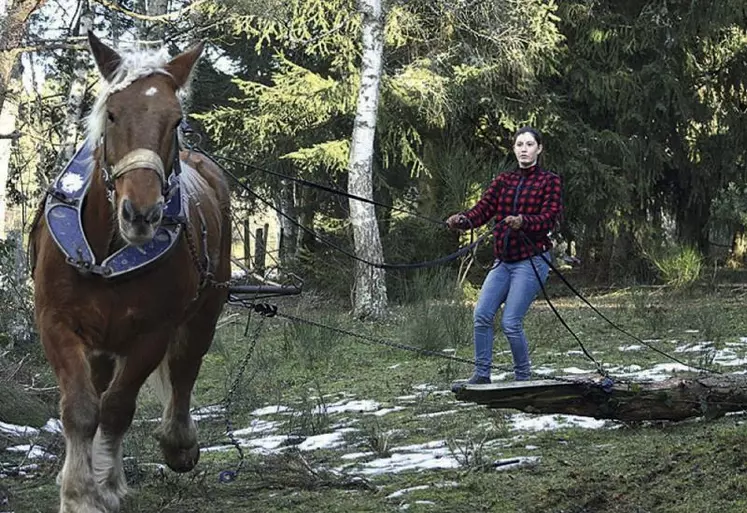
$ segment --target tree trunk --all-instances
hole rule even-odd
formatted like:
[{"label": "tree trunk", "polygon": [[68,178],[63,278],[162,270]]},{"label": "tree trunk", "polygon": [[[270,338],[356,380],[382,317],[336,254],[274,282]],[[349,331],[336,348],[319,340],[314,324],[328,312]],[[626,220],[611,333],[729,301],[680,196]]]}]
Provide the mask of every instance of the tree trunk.
[{"label": "tree trunk", "polygon": [[8,92],[11,78],[19,56],[26,30],[28,21],[31,15],[44,4],[47,0],[16,0],[7,7],[7,13],[0,13],[0,51],[0,111],[2,111]]},{"label": "tree trunk", "polygon": [[[80,123],[83,113],[83,104],[86,90],[88,71],[90,66],[88,53],[84,52],[75,52],[72,79],[69,90],[64,124],[61,132],[63,136],[61,147],[58,155],[56,169],[60,169],[73,157],[80,135]],[[79,4],[80,15],[75,32],[77,36],[85,36],[93,25],[93,15],[88,0],[81,0]]]},{"label": "tree trunk", "polygon": [[[0,238],[5,238],[6,232],[5,219],[6,221],[6,185],[8,180],[11,154],[14,140],[8,137],[7,139],[0,139]],[[0,133],[11,133],[15,130],[17,110],[16,102],[8,101],[0,112]]]},{"label": "tree trunk", "polygon": [[[149,16],[158,16],[166,14],[168,12],[169,0],[145,0],[146,11]],[[148,26],[143,35],[147,35],[148,39],[159,40],[164,40],[166,25],[161,21],[152,21],[147,23]]]},{"label": "tree trunk", "polygon": [[[363,48],[357,108],[352,137],[349,165],[348,193],[373,200],[373,188],[372,169],[375,133],[380,84],[382,71],[384,19],[381,0],[360,0],[359,4],[362,15],[362,44]],[[381,318],[386,311],[387,299],[384,271],[357,261],[353,300],[353,311],[355,316],[361,318]],[[383,254],[374,205],[350,199],[350,218],[353,229],[355,253],[361,259],[377,263],[383,263]]]},{"label": "tree trunk", "polygon": [[[9,136],[14,132],[17,109],[17,105],[7,102],[11,83],[17,71],[17,61],[20,56],[29,18],[47,0],[17,0],[5,5],[6,10],[0,13],[0,136]],[[0,237],[5,237],[6,189],[13,139],[9,138],[0,138]]]},{"label": "tree trunk", "polygon": [[[293,257],[295,251],[296,225],[289,219],[298,219],[297,210],[297,200],[296,187],[294,183],[287,180],[281,180],[281,186],[275,196],[274,201],[276,208],[286,216],[277,213],[278,227],[278,241],[280,241],[280,233],[283,233],[283,245],[278,255],[279,265],[286,266]],[[298,223],[302,223],[301,219]]]},{"label": "tree trunk", "polygon": [[735,231],[732,241],[731,252],[729,258],[729,265],[736,268],[741,268],[744,264],[747,258],[747,231],[745,227],[740,225]]},{"label": "tree trunk", "polygon": [[667,420],[677,421],[702,416],[714,418],[729,412],[747,409],[747,378],[743,376],[716,376],[690,379],[674,378],[662,382],[642,383],[611,383],[603,388],[600,376],[578,376],[565,381],[545,380],[514,382],[486,385],[467,385],[456,393],[456,399],[487,405],[491,408],[509,408],[531,413],[555,413],[588,416],[601,419],[615,419],[624,421]]}]

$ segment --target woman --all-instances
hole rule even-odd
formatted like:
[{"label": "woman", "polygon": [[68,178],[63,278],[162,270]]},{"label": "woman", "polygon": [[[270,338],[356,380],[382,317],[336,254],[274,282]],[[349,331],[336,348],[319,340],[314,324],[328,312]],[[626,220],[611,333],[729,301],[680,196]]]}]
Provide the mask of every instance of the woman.
[{"label": "woman", "polygon": [[476,367],[474,373],[468,380],[456,383],[451,389],[455,392],[465,384],[490,384],[494,333],[493,326],[495,316],[499,308],[504,305],[501,328],[510,345],[513,357],[515,380],[530,380],[531,368],[527,341],[523,328],[523,319],[541,288],[539,277],[544,284],[549,271],[549,250],[552,246],[548,233],[559,222],[562,212],[562,188],[560,176],[540,168],[538,161],[543,148],[540,132],[530,127],[524,127],[515,134],[513,150],[519,165],[515,170],[499,174],[492,182],[479,201],[470,210],[450,216],[445,223],[452,229],[477,228],[495,217],[496,223],[493,230],[495,263],[485,278],[474,313],[474,338]]}]

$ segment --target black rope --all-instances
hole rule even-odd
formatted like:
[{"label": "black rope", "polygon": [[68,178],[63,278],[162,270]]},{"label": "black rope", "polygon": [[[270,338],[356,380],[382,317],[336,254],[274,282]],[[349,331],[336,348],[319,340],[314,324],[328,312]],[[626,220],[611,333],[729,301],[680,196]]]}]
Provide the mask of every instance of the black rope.
[{"label": "black rope", "polygon": [[[289,320],[294,322],[307,324],[313,326],[349,336],[367,345],[379,345],[447,360],[475,366],[477,362],[473,359],[464,358],[453,355],[446,354],[442,352],[430,350],[361,334],[348,330],[323,324],[315,321],[276,311],[275,315]],[[604,379],[600,383],[590,380],[582,380],[575,378],[564,378],[556,376],[547,376],[531,371],[531,374],[543,380],[552,380],[565,383],[580,384],[586,384],[600,387],[607,389],[612,386],[613,382],[610,376],[605,375]],[[513,368],[505,367],[490,363],[489,368],[508,373],[514,373]],[[615,380],[620,383],[624,383],[624,380]]]},{"label": "black rope", "polygon": [[[220,155],[209,155],[214,160],[219,160],[229,162],[242,167],[255,170],[284,179],[292,181],[304,186],[314,188],[338,195],[391,210],[397,212],[405,213],[409,215],[444,227],[446,223],[442,220],[435,219],[404,208],[394,206],[356,195],[328,186],[304,179],[288,175],[248,163],[232,158]],[[194,150],[203,154],[207,154],[199,148],[195,147]]]},{"label": "black rope", "polygon": [[306,233],[310,235],[320,242],[353,259],[362,263],[376,268],[393,270],[400,269],[413,269],[433,267],[447,263],[456,259],[467,253],[477,246],[486,238],[492,234],[488,231],[470,244],[462,247],[453,253],[434,260],[407,264],[393,264],[373,262],[363,259],[351,252],[327,240],[309,228],[303,225],[262,197],[245,184],[235,175],[223,167],[210,155],[195,148],[195,151],[199,151],[219,167],[224,173],[230,177],[242,188],[266,205],[288,220]]},{"label": "black rope", "polygon": [[552,303],[547,293],[546,289],[537,269],[533,257],[529,259],[536,277],[540,286],[545,299],[552,311],[560,321],[561,323],[574,338],[580,346],[582,351],[587,358],[592,361],[597,368],[597,370],[601,375],[606,377],[607,373],[604,369],[601,363],[596,360],[586,348],[581,340],[566,322]]},{"label": "black rope", "polygon": [[[565,277],[544,254],[526,234],[523,230],[519,230],[525,241],[529,242],[534,251],[541,257],[558,276],[568,288],[598,315],[615,329],[661,355],[673,361],[682,365],[709,373],[723,374],[715,369],[710,369],[687,363],[668,353],[659,349],[627,331],[619,326],[607,317],[585,298]],[[564,325],[566,324],[554,308],[553,310]]]}]

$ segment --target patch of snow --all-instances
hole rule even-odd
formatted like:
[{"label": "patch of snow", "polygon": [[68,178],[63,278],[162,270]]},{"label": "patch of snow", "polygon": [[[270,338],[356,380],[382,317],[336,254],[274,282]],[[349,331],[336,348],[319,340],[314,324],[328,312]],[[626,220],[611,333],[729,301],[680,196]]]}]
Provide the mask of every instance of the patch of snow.
[{"label": "patch of snow", "polygon": [[422,414],[415,416],[418,418],[434,418],[452,414],[457,413],[458,410],[448,410],[444,411],[430,413]]},{"label": "patch of snow", "polygon": [[511,429],[517,431],[548,431],[570,427],[575,427],[587,429],[599,429],[605,427],[608,421],[587,417],[572,415],[535,415],[520,413],[511,415],[510,421],[512,425]]},{"label": "patch of snow", "polygon": [[221,405],[209,405],[197,408],[196,408],[191,411],[191,414],[194,420],[198,420],[212,419],[223,416],[225,413],[225,407]]},{"label": "patch of snow", "polygon": [[534,374],[543,375],[547,375],[555,373],[555,369],[551,367],[547,366],[542,366],[537,368],[532,371]]},{"label": "patch of snow", "polygon": [[414,385],[412,388],[416,390],[425,391],[433,391],[437,389],[438,388],[434,385],[430,384],[420,384],[418,385]]},{"label": "patch of snow", "polygon": [[334,432],[311,436],[306,439],[301,444],[297,446],[299,450],[308,451],[323,449],[332,449],[340,447],[345,444],[344,438],[344,434],[356,430],[351,428],[345,428]]},{"label": "patch of snow", "polygon": [[39,430],[33,427],[29,426],[24,426],[7,423],[0,421],[0,432],[8,435],[21,437],[24,436],[35,436],[39,434]]},{"label": "patch of snow", "polygon": [[646,381],[663,381],[670,378],[674,372],[683,371],[692,371],[696,370],[689,366],[677,363],[663,363],[656,365],[650,369],[640,370],[636,372],[629,372],[624,376]]},{"label": "patch of snow", "polygon": [[274,405],[272,406],[268,406],[254,410],[250,413],[255,416],[260,416],[276,414],[281,413],[288,413],[293,411],[292,409],[286,406],[278,405]]},{"label": "patch of snow", "polygon": [[392,493],[385,498],[387,499],[391,499],[400,497],[406,494],[415,491],[430,489],[430,485],[419,485],[411,487],[402,489]]},{"label": "patch of snow", "polygon": [[624,346],[620,346],[619,345],[618,350],[622,352],[639,351],[643,349],[643,346],[635,344],[631,345]]},{"label": "patch of snow", "polygon": [[712,349],[713,343],[711,342],[703,342],[695,344],[686,343],[675,348],[674,351],[675,353],[698,352],[702,352],[707,350]]},{"label": "patch of snow", "polygon": [[503,381],[507,379],[509,377],[510,373],[506,372],[501,372],[503,373],[495,374],[491,374],[491,380],[492,382],[499,381]]},{"label": "patch of snow", "polygon": [[355,472],[360,474],[371,475],[396,473],[413,470],[446,469],[458,468],[460,464],[451,454],[446,442],[442,440],[421,444],[398,447],[393,449],[389,458],[381,458],[356,466]]},{"label": "patch of snow", "polygon": [[200,452],[204,453],[219,452],[224,452],[228,451],[235,450],[235,447],[232,445],[219,445],[221,446],[216,446],[204,447],[200,449]]},{"label": "patch of snow", "polygon": [[280,423],[258,419],[252,419],[249,427],[248,427],[233,431],[233,436],[245,436],[257,433],[270,433],[276,431]]},{"label": "patch of snow", "polygon": [[286,435],[272,435],[270,436],[254,439],[245,439],[239,440],[240,445],[249,447],[261,454],[270,454],[281,448],[288,438]]},{"label": "patch of snow", "polygon": [[395,398],[396,400],[408,402],[415,401],[423,397],[419,395],[405,395],[403,396],[399,396]]},{"label": "patch of snow", "polygon": [[732,350],[728,349],[724,349],[716,352],[712,362],[725,366],[741,366],[747,364],[747,358],[738,358],[738,355]]},{"label": "patch of snow", "polygon": [[376,453],[370,452],[360,452],[348,453],[341,456],[341,459],[348,460],[352,460],[359,459],[371,456],[372,456]]},{"label": "patch of snow", "polygon": [[594,370],[590,370],[582,369],[575,367],[570,367],[562,369],[562,373],[563,372],[567,374],[590,374],[595,372]]},{"label": "patch of snow", "polygon": [[316,414],[335,414],[347,412],[370,412],[380,410],[380,403],[372,400],[354,400],[352,401],[342,401],[322,406],[319,406],[312,412]]},{"label": "patch of snow", "polygon": [[26,453],[26,457],[29,459],[56,459],[56,456],[52,454],[47,452],[43,447],[36,445],[18,445],[5,448],[7,451],[12,452]]},{"label": "patch of snow", "polygon": [[63,428],[61,420],[54,418],[50,418],[41,429],[49,433],[58,434],[62,434]]},{"label": "patch of snow", "polygon": [[372,415],[378,417],[384,416],[385,415],[399,411],[405,410],[405,408],[401,406],[394,406],[396,407],[384,408],[380,409],[374,412],[369,412],[365,414],[370,415]]},{"label": "patch of snow", "polygon": [[497,471],[505,471],[535,465],[540,461],[540,457],[536,456],[521,456],[513,458],[501,459],[494,462],[493,465]]}]

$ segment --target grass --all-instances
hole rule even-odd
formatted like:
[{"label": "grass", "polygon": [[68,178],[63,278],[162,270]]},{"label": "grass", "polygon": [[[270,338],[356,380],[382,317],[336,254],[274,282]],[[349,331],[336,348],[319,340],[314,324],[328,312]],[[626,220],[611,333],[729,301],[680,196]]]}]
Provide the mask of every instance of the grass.
[{"label": "grass", "polygon": [[[137,420],[126,440],[127,470],[132,491],[123,508],[124,513],[273,512],[394,512],[406,505],[409,512],[527,512],[568,513],[597,512],[624,513],[657,512],[687,513],[745,511],[747,507],[747,415],[739,413],[714,420],[696,419],[678,423],[613,424],[614,429],[585,429],[569,426],[547,431],[514,431],[511,412],[455,402],[448,388],[451,381],[472,371],[465,365],[377,345],[359,343],[350,337],[276,318],[264,320],[259,340],[231,399],[230,421],[235,428],[245,428],[252,420],[277,421],[275,433],[288,448],[281,453],[261,454],[246,447],[241,471],[232,483],[220,483],[220,472],[236,469],[240,461],[236,450],[204,453],[196,470],[183,476],[159,469],[160,458],[150,434],[159,411],[149,390],[142,392]],[[602,312],[629,331],[666,351],[708,341],[709,350],[676,353],[693,364],[714,364],[713,351],[730,348],[742,359],[747,346],[736,345],[747,332],[744,298],[739,292],[668,293],[659,289],[626,289],[595,294],[590,299]],[[463,305],[453,304],[455,311],[448,314],[448,297],[430,305],[414,302],[394,309],[390,318],[378,323],[356,323],[332,304],[320,304],[312,297],[279,300],[280,311],[391,341],[438,350],[451,348],[462,358],[472,358],[471,342],[459,324],[470,322]],[[552,281],[550,290],[558,309],[596,358],[606,365],[638,365],[645,369],[665,361],[652,350],[619,350],[637,342],[616,331],[576,299],[559,295],[559,284]],[[242,321],[224,327],[205,361],[195,392],[194,406],[222,404],[250,347]],[[594,369],[541,298],[534,305],[525,323],[535,367]],[[55,513],[58,490],[53,480],[60,461],[54,459],[29,472],[29,478],[10,477],[0,481],[8,489],[10,510],[19,513]],[[451,457],[458,463],[452,468],[371,475],[365,472],[365,463],[395,458],[401,446],[438,442],[442,462]],[[201,446],[227,445],[224,416],[199,422]],[[303,441],[343,428],[338,447],[304,451]],[[378,409],[393,408],[387,415],[375,416],[361,402],[360,411],[337,413],[334,406],[349,400],[376,401]],[[535,463],[503,470],[492,465],[497,459],[539,456]],[[272,404],[292,407],[296,415],[280,413],[257,417],[250,412]],[[42,433],[36,443],[60,456],[59,436]],[[496,364],[511,365],[506,345],[499,334],[496,343]],[[41,359],[27,358],[28,375],[46,372]],[[19,455],[1,451],[3,464],[18,463]],[[0,435],[0,449],[22,442]],[[254,315],[248,330],[251,334],[259,321]]]}]

